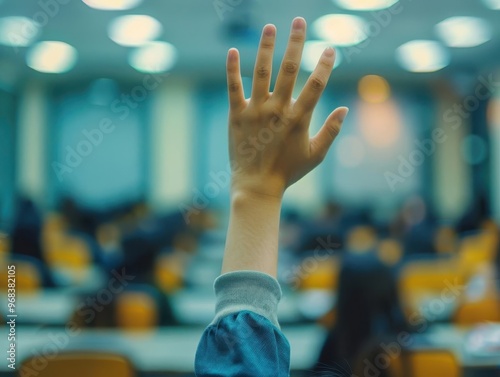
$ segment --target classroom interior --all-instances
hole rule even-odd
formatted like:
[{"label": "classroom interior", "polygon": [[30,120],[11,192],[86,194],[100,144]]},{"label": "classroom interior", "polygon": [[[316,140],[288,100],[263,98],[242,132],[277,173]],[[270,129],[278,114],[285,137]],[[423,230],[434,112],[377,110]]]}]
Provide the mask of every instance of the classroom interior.
[{"label": "classroom interior", "polygon": [[[228,104],[225,71],[226,51],[233,46],[240,50],[245,95],[250,96],[254,61],[262,27],[269,22],[277,26],[274,79],[285,50],[291,20],[302,15],[309,25],[295,92],[299,93],[325,47],[334,46],[337,56],[332,75],[312,118],[311,133],[316,132],[332,109],[341,105],[351,108],[343,129],[322,164],[286,191],[281,215],[278,278],[284,294],[277,313],[283,332],[291,344],[291,376],[487,377],[500,375],[500,1],[296,0],[0,0],[0,329],[2,358],[0,376],[113,376],[117,377],[194,376],[194,356],[201,335],[214,316],[213,280],[220,274],[229,214],[230,184],[227,127]],[[317,365],[333,330],[343,326],[344,320],[383,323],[363,309],[370,286],[382,286],[376,275],[365,273],[363,263],[346,263],[353,255],[391,276],[396,294],[390,303],[400,311],[405,330],[372,325],[370,335],[379,339],[375,362],[366,361],[359,343],[350,362],[335,361],[334,367]],[[15,371],[9,362],[12,312],[15,316]],[[264,136],[251,147],[263,148],[271,141]],[[11,277],[15,276],[15,300],[9,292]],[[351,297],[346,305],[339,296]]]}]

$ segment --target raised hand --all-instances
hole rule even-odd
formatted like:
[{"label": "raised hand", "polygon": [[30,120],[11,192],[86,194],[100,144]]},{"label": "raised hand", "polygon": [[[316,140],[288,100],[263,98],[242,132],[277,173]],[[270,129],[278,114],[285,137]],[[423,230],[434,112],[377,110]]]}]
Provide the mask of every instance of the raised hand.
[{"label": "raised hand", "polygon": [[270,92],[270,87],[276,32],[275,25],[266,25],[263,29],[255,65],[251,98],[245,100],[241,78],[239,52],[235,49],[229,49],[227,60],[227,77],[230,106],[229,121],[229,150],[233,173],[232,188],[232,195],[242,194],[261,195],[281,199],[286,188],[301,178],[318,165],[324,158],[330,146],[338,134],[348,109],[344,107],[337,108],[329,115],[319,132],[313,138],[309,137],[309,127],[313,111],[327,83],[335,61],[335,52],[333,48],[327,48],[323,53],[314,71],[297,99],[291,97],[298,73],[306,34],[306,21],[302,18],[293,19],[288,45],[278,75],[274,92]]}]

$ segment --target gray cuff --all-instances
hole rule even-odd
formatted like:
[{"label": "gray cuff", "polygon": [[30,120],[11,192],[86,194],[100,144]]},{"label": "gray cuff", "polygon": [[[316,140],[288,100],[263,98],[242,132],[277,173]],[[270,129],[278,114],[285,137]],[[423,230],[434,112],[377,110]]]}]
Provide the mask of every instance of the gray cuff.
[{"label": "gray cuff", "polygon": [[277,280],[271,276],[262,272],[252,271],[235,271],[221,275],[215,280],[214,285],[216,300],[216,314],[214,319],[211,324],[216,324],[223,317],[233,313],[247,310],[258,314],[266,318],[275,326],[279,328],[277,316],[277,307],[282,295],[281,289]]}]

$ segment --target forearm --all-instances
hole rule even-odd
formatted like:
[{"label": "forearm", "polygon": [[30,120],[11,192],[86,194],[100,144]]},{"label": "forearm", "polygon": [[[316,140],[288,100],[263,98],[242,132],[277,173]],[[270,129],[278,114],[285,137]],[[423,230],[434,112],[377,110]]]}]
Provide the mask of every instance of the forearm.
[{"label": "forearm", "polygon": [[278,247],[279,222],[281,206],[281,198],[247,193],[232,193],[230,219],[223,262],[222,273],[241,270],[250,270],[263,272],[275,277],[277,273]]}]

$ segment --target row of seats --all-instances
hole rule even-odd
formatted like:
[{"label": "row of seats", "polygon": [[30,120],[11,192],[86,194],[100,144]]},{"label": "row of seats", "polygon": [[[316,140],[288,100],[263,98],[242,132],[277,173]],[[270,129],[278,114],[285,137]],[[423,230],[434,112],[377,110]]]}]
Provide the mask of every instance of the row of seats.
[{"label": "row of seats", "polygon": [[[90,377],[135,377],[137,374],[132,363],[125,357],[119,354],[87,352],[65,352],[47,360],[47,365],[41,370],[37,369],[37,377]],[[462,377],[462,372],[454,355],[447,351],[441,350],[422,350],[420,351],[406,351],[400,357],[390,359],[380,363],[380,367],[387,369],[391,377]],[[25,360],[18,373],[21,377],[35,362],[35,358]],[[181,375],[175,372],[163,371],[167,376]],[[412,372],[408,375],[407,370]],[[361,369],[366,368],[364,364]]]}]

